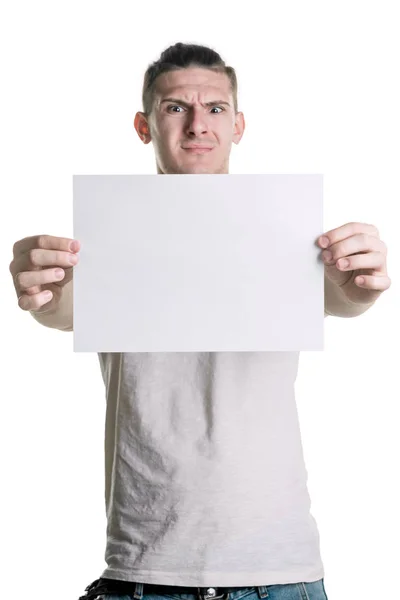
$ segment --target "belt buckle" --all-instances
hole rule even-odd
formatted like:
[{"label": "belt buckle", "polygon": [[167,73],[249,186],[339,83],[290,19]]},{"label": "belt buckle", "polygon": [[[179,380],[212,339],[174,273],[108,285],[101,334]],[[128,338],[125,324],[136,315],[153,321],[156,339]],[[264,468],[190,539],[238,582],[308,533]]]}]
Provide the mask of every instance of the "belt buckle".
[{"label": "belt buckle", "polygon": [[201,600],[222,600],[223,598],[227,598],[230,594],[224,593],[220,595],[216,595],[217,591],[220,588],[209,587],[207,588],[198,588],[198,595],[200,599]]}]

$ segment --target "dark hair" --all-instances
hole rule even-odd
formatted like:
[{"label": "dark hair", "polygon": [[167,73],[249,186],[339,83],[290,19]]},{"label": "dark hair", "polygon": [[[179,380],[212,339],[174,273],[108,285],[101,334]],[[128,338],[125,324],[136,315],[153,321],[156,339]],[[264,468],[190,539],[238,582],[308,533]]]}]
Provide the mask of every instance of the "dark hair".
[{"label": "dark hair", "polygon": [[237,80],[234,68],[227,66],[218,53],[209,47],[193,44],[177,43],[169,47],[162,52],[159,59],[149,65],[145,73],[142,94],[143,111],[149,116],[153,106],[153,95],[155,84],[155,80],[162,74],[170,71],[184,69],[192,66],[205,68],[224,73],[229,77],[234,103],[234,109],[236,114],[238,110],[237,99]]}]

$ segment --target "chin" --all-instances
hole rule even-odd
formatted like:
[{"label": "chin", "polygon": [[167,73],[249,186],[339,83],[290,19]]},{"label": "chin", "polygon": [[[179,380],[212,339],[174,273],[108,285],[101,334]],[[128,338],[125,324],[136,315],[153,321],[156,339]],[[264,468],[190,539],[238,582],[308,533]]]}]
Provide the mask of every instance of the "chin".
[{"label": "chin", "polygon": [[183,174],[214,174],[221,173],[222,171],[221,165],[206,164],[202,164],[195,164],[179,165],[179,172]]},{"label": "chin", "polygon": [[223,174],[227,172],[223,165],[203,164],[199,163],[192,163],[184,164],[180,162],[179,164],[175,164],[163,165],[160,170],[165,174]]},{"label": "chin", "polygon": [[212,174],[215,172],[212,168],[212,167],[199,166],[197,167],[190,167],[185,170],[186,174]]}]

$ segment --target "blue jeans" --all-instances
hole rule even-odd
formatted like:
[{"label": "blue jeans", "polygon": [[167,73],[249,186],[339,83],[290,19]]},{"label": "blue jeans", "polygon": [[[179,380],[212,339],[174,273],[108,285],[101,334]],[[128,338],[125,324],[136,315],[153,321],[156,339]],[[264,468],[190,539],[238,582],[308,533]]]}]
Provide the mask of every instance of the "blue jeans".
[{"label": "blue jeans", "polygon": [[[223,597],[217,596],[213,599],[212,595],[202,596],[202,600],[328,600],[325,590],[324,583],[324,578],[314,582],[310,582],[248,587],[224,594]],[[198,594],[156,594],[143,592],[143,584],[136,584],[136,591],[132,594],[126,595],[104,594],[97,596],[97,600],[199,600]]]}]

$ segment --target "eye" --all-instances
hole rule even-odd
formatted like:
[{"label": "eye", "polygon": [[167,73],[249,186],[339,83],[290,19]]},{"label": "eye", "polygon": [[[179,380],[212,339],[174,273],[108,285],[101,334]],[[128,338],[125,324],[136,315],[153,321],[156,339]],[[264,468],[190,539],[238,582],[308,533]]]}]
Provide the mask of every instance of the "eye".
[{"label": "eye", "polygon": [[[169,107],[168,105],[168,110],[172,108],[184,108],[178,105],[170,105]],[[175,112],[177,111],[172,111]]]},{"label": "eye", "polygon": [[[167,109],[168,110],[175,108],[178,108],[183,109],[183,107],[179,105],[169,105]],[[210,109],[212,110],[219,109],[221,113],[222,112],[226,110],[225,109],[221,107],[217,106],[215,106]],[[171,111],[174,112],[182,112],[180,111]],[[216,114],[221,114],[219,113],[213,113]]]}]

